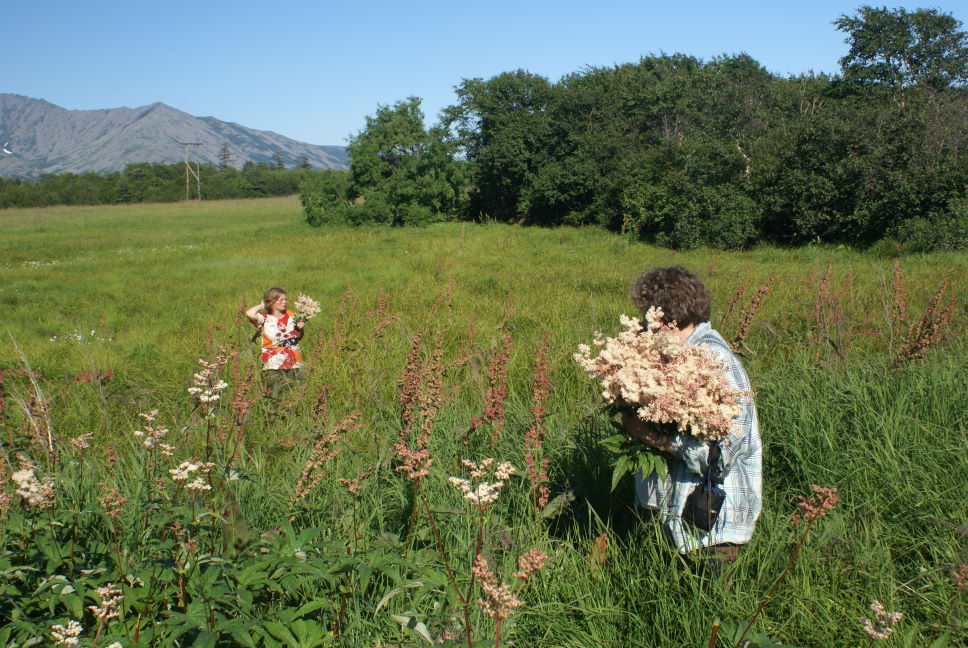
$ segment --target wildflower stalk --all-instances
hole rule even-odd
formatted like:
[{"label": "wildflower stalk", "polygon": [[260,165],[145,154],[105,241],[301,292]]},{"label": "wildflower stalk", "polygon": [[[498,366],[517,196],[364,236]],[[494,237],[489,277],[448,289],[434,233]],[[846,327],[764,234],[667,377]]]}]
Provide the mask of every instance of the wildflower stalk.
[{"label": "wildflower stalk", "polygon": [[[812,522],[807,527],[800,539],[796,544],[786,565],[782,572],[773,584],[746,625],[743,631],[733,646],[733,648],[738,648],[741,644],[752,627],[753,624],[767,604],[772,598],[776,590],[786,577],[793,565],[808,535]],[[716,631],[719,627],[714,627]]]},{"label": "wildflower stalk", "polygon": [[[426,515],[447,575],[448,579],[461,603],[464,621],[465,637],[469,648],[473,648],[473,642],[471,631],[469,604],[473,589],[474,577],[473,572],[466,596],[462,592],[450,566],[449,559],[426,496],[422,479],[416,479],[416,483],[418,494],[418,500],[423,503]],[[483,537],[483,511],[480,512],[479,525],[474,554],[475,558],[479,553]]]},{"label": "wildflower stalk", "polygon": [[709,643],[707,648],[715,648],[718,634],[720,627],[720,620],[716,619],[713,624],[712,630]]},{"label": "wildflower stalk", "polygon": [[812,489],[814,496],[810,498],[801,496],[798,508],[791,521],[791,526],[796,527],[806,520],[806,527],[794,547],[790,557],[784,569],[773,584],[746,625],[732,648],[739,648],[755,621],[772,597],[791,569],[801,549],[808,537],[814,522],[822,517],[836,506],[839,501],[836,488],[829,488],[813,485]]},{"label": "wildflower stalk", "polygon": [[551,346],[548,332],[546,331],[535,355],[535,364],[532,388],[532,423],[525,435],[524,444],[527,475],[531,483],[531,497],[536,519],[540,519],[541,511],[550,499],[550,492],[547,485],[548,479],[547,469],[550,461],[544,456],[543,443],[546,431],[543,424],[546,413],[546,405],[550,392],[550,365],[548,361]]}]

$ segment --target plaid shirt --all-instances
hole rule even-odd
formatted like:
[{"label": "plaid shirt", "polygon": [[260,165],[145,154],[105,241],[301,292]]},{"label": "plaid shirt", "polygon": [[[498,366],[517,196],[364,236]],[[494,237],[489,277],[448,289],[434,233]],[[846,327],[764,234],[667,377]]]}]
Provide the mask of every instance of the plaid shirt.
[{"label": "plaid shirt", "polygon": [[[742,413],[734,419],[729,436],[720,443],[721,450],[720,467],[725,479],[721,486],[727,495],[712,531],[704,532],[684,523],[680,517],[686,498],[703,479],[707,468],[708,446],[689,435],[675,434],[670,451],[675,458],[669,461],[669,472],[666,480],[659,480],[655,472],[647,477],[636,475],[636,502],[638,506],[657,510],[661,516],[664,529],[680,552],[687,552],[698,548],[723,543],[743,544],[749,541],[761,510],[762,450],[755,406],[750,397],[742,407]],[[686,341],[686,345],[703,345],[722,357],[730,386],[747,392],[751,389],[748,377],[743,367],[721,336],[705,321],[697,326]]]}]

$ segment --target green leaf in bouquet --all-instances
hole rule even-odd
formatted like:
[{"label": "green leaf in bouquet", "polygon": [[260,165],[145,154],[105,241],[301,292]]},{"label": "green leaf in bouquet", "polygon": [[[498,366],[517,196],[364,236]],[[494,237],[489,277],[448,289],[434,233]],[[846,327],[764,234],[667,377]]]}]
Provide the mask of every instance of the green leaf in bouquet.
[{"label": "green leaf in bouquet", "polygon": [[611,485],[611,490],[613,493],[615,489],[623,476],[629,472],[631,467],[630,456],[623,454],[617,460],[613,470]]},{"label": "green leaf in bouquet", "polygon": [[624,454],[626,446],[629,442],[629,438],[625,433],[621,433],[608,437],[599,443],[609,451],[615,454]]},{"label": "green leaf in bouquet", "polygon": [[668,471],[668,467],[665,459],[659,453],[644,451],[638,454],[636,458],[636,472],[641,471],[643,476],[647,476],[654,472],[658,474],[660,478],[664,479]]}]

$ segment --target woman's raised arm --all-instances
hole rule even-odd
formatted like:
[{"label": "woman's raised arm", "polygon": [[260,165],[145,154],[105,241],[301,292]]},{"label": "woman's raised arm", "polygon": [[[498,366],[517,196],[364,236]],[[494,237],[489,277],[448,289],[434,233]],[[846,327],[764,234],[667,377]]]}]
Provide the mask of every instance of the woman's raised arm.
[{"label": "woman's raised arm", "polygon": [[263,307],[263,303],[261,300],[259,303],[245,311],[246,316],[252,324],[257,327],[260,325],[258,313]]}]

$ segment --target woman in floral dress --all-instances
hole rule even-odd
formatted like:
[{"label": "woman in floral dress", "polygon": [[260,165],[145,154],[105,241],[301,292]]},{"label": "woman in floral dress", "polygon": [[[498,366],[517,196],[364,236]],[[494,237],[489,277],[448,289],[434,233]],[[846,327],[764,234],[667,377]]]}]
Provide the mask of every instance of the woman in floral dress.
[{"label": "woman in floral dress", "polygon": [[302,356],[298,344],[303,335],[304,321],[298,321],[293,311],[287,309],[286,292],[280,288],[275,287],[268,289],[260,303],[246,310],[245,314],[250,321],[261,333],[262,347],[261,362],[267,387],[271,400],[277,400],[282,391],[302,380]]}]

